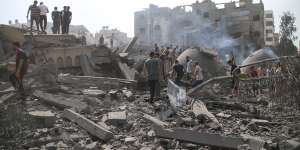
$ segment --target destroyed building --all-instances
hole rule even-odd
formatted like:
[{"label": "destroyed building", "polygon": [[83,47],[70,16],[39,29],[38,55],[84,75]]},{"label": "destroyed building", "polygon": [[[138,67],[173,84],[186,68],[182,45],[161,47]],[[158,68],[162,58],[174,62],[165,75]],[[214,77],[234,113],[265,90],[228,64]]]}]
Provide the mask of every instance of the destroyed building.
[{"label": "destroyed building", "polygon": [[[188,5],[178,6],[174,8],[160,7],[151,4],[149,8],[141,11],[135,12],[134,33],[139,39],[137,44],[144,45],[154,45],[154,43],[166,46],[173,45],[173,46],[177,45],[181,47],[202,47],[213,48],[219,50],[228,47],[237,49],[237,53],[240,53],[244,51],[253,51],[265,46],[264,39],[264,5],[261,0],[259,3],[255,3],[251,0],[243,0],[225,3],[215,3],[210,0],[203,0],[205,1],[195,3]],[[249,54],[245,54],[245,57]]]},{"label": "destroyed building", "polygon": [[[101,36],[103,36],[104,40],[104,43],[102,43],[108,47],[113,48],[122,48],[126,46],[129,41],[130,43],[130,38],[128,37],[126,33],[122,32],[117,29],[109,29],[109,27],[108,26],[104,26],[100,31],[95,33],[95,40],[96,38],[98,42],[99,41]],[[112,43],[113,45],[111,46],[111,39],[113,43]],[[99,42],[96,43],[99,44]]]},{"label": "destroyed building", "polygon": [[271,10],[266,10],[265,12],[264,21],[265,19],[264,25],[265,23],[265,36],[264,38],[265,42],[265,46],[268,47],[272,47],[276,46],[275,31],[274,18],[273,11]]}]

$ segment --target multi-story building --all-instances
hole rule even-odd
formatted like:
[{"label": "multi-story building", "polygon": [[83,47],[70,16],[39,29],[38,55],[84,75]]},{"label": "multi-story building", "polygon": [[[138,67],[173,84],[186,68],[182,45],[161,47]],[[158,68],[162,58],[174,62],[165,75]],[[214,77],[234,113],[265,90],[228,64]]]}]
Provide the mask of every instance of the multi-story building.
[{"label": "multi-story building", "polygon": [[266,10],[265,13],[264,20],[265,30],[265,34],[264,38],[265,42],[265,46],[271,47],[275,46],[274,31],[275,33],[274,20],[273,11],[271,10]]},{"label": "multi-story building", "polygon": [[223,38],[227,35],[240,43],[240,49],[244,49],[248,47],[245,43],[253,43],[257,49],[264,46],[264,7],[263,2],[255,3],[251,0],[241,0],[237,2],[233,2],[217,4],[210,0],[205,0],[200,3],[198,1],[190,5],[178,6],[172,9],[165,7],[159,7],[151,4],[150,7],[142,11],[135,12],[134,24],[135,28],[134,27],[135,36],[138,37],[138,43],[142,45],[152,45],[155,43],[162,45],[170,45],[170,44],[182,46],[200,46],[209,43],[223,43],[213,39]]}]

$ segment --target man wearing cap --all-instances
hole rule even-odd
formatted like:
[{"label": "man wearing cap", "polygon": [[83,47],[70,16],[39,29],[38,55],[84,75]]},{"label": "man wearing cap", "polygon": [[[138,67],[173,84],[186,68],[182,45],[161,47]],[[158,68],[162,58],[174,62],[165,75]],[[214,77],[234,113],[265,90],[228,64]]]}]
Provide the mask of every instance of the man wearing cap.
[{"label": "man wearing cap", "polygon": [[59,9],[56,7],[54,7],[54,11],[52,11],[53,29],[52,27],[53,34],[60,34],[61,17],[61,12],[57,10]]},{"label": "man wearing cap", "polygon": [[39,7],[37,6],[38,2],[36,1],[34,1],[34,4],[29,7],[27,14],[28,15],[26,16],[28,20],[29,11],[30,13],[30,28],[32,33],[33,21],[35,21],[38,32],[39,32],[39,27],[40,17],[40,13],[41,11]]},{"label": "man wearing cap", "polygon": [[42,3],[44,2],[40,2],[39,9],[40,7],[40,26],[43,33],[46,33],[46,30],[45,32],[47,25],[47,13],[49,13],[48,7],[47,6]]}]

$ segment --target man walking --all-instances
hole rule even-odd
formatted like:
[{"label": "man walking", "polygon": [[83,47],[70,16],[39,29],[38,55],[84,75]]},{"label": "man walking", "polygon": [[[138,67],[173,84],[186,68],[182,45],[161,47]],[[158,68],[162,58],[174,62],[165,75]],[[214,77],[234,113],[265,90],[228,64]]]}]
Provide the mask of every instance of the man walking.
[{"label": "man walking", "polygon": [[40,13],[41,11],[39,7],[37,6],[38,2],[35,0],[33,5],[30,6],[27,12],[27,16],[26,16],[28,20],[29,11],[30,13],[30,30],[32,34],[33,22],[34,21],[35,21],[38,33],[39,31],[39,27],[40,17]]},{"label": "man walking", "polygon": [[155,53],[153,52],[150,53],[150,58],[147,60],[146,61],[144,67],[144,73],[147,74],[149,87],[150,89],[150,101],[148,102],[152,103],[154,102],[154,98],[157,86],[158,83],[160,78],[160,63],[159,59],[155,58]]},{"label": "man walking", "polygon": [[53,29],[52,27],[53,34],[60,34],[61,17],[61,12],[59,12],[57,7],[54,7],[54,11],[52,11]]},{"label": "man walking", "polygon": [[47,13],[49,13],[48,7],[47,6],[42,3],[44,2],[40,2],[39,9],[40,7],[40,25],[42,32],[46,34],[47,22]]},{"label": "man walking", "polygon": [[14,73],[10,76],[10,80],[15,89],[19,91],[22,95],[24,94],[23,79],[24,76],[27,72],[28,65],[27,58],[28,60],[26,53],[20,48],[21,46],[19,42],[15,42],[14,41],[13,46],[16,51],[16,68]]}]

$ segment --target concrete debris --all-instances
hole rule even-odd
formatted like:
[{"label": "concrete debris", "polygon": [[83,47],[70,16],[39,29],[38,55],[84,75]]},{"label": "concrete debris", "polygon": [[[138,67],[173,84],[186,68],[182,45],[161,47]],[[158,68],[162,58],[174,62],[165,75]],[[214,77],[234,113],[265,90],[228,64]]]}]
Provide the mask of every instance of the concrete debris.
[{"label": "concrete debris", "polygon": [[107,124],[110,125],[118,126],[122,126],[126,124],[127,124],[127,113],[124,111],[120,112],[109,112],[108,114],[104,115],[102,120]]},{"label": "concrete debris", "polygon": [[163,127],[167,127],[169,125],[167,123],[163,122],[158,119],[147,114],[144,114],[143,117],[145,119],[148,121],[149,121],[157,126]]},{"label": "concrete debris", "polygon": [[[12,88],[8,80],[8,76],[15,67],[9,58],[14,52],[8,43],[16,39],[24,40],[24,31],[0,25],[0,42],[0,72],[7,63],[10,69],[0,75],[0,149],[76,149],[96,149],[134,149],[146,150],[183,149],[193,149],[206,150],[210,149],[261,150],[276,150],[280,149],[293,150],[299,149],[300,138],[299,111],[298,89],[288,87],[298,87],[297,65],[287,63],[297,59],[297,57],[285,57],[278,60],[283,65],[281,69],[293,68],[286,74],[274,77],[270,80],[262,80],[268,77],[256,78],[255,82],[241,75],[241,90],[238,96],[232,95],[232,76],[224,76],[218,77],[214,75],[225,75],[225,66],[214,59],[219,59],[215,50],[204,48],[189,48],[176,58],[184,65],[186,61],[186,56],[190,56],[194,62],[199,62],[203,72],[204,82],[194,88],[190,88],[190,82],[184,81],[184,85],[177,85],[165,74],[166,80],[160,81],[160,95],[155,93],[154,103],[149,104],[149,91],[145,92],[147,81],[141,72],[146,57],[139,47],[146,48],[140,45],[134,45],[138,37],[133,38],[129,44],[113,49],[106,47],[104,43],[97,47],[93,45],[85,46],[79,44],[76,37],[72,35],[26,35],[25,44],[27,49],[32,51],[34,65],[30,64],[28,72],[24,79],[25,96]],[[295,90],[294,95],[284,95],[290,90]],[[276,82],[267,89],[263,86]],[[278,86],[279,83],[289,83],[285,86]],[[166,69],[173,64],[165,65]],[[147,47],[148,51],[154,48]],[[184,74],[183,81],[187,78]],[[170,48],[170,52],[175,49]]]},{"label": "concrete debris", "polygon": [[196,101],[192,106],[192,112],[194,113],[195,117],[199,119],[199,120],[203,120],[202,122],[207,120],[207,122],[211,122],[215,129],[216,128],[221,128],[222,126],[214,115],[208,111],[205,105],[202,101]]},{"label": "concrete debris", "polygon": [[126,137],[124,141],[126,142],[124,143],[132,143],[136,141],[137,139],[134,137]]},{"label": "concrete debris", "polygon": [[54,126],[56,118],[54,114],[50,111],[31,111],[33,112],[29,112],[30,117],[32,117],[35,122],[33,122],[44,127],[48,127],[46,128],[52,127]]},{"label": "concrete debris", "polygon": [[207,145],[220,148],[234,149],[238,149],[239,146],[248,143],[251,149],[255,150],[259,150],[263,147],[265,142],[261,140],[254,138],[249,138],[245,139],[241,137],[227,137],[216,134],[204,133],[196,132],[192,130],[180,128],[168,129],[164,129],[158,126],[154,126],[154,130],[157,137],[172,139],[174,139],[182,141],[191,142],[196,144]]},{"label": "concrete debris", "polygon": [[15,96],[15,93],[7,93],[9,94],[5,94],[0,97],[0,104],[4,103],[8,100],[14,97],[12,96]]},{"label": "concrete debris", "polygon": [[87,104],[86,104],[77,98],[73,96],[70,96],[70,98],[63,97],[58,95],[55,95],[43,92],[38,90],[34,92],[33,95],[39,98],[46,103],[57,107],[62,109],[69,108],[73,108],[79,111],[80,111],[87,108]]},{"label": "concrete debris", "polygon": [[89,120],[83,116],[77,113],[72,110],[68,109],[66,109],[63,114],[63,117],[71,121],[75,122],[81,127],[88,131],[91,134],[105,141],[109,140],[113,138],[113,133],[108,130],[105,128],[95,123],[90,120]]},{"label": "concrete debris", "polygon": [[100,96],[100,97],[105,96],[106,93],[104,91],[96,89],[85,89],[81,92],[83,92],[83,94],[87,95]]}]

